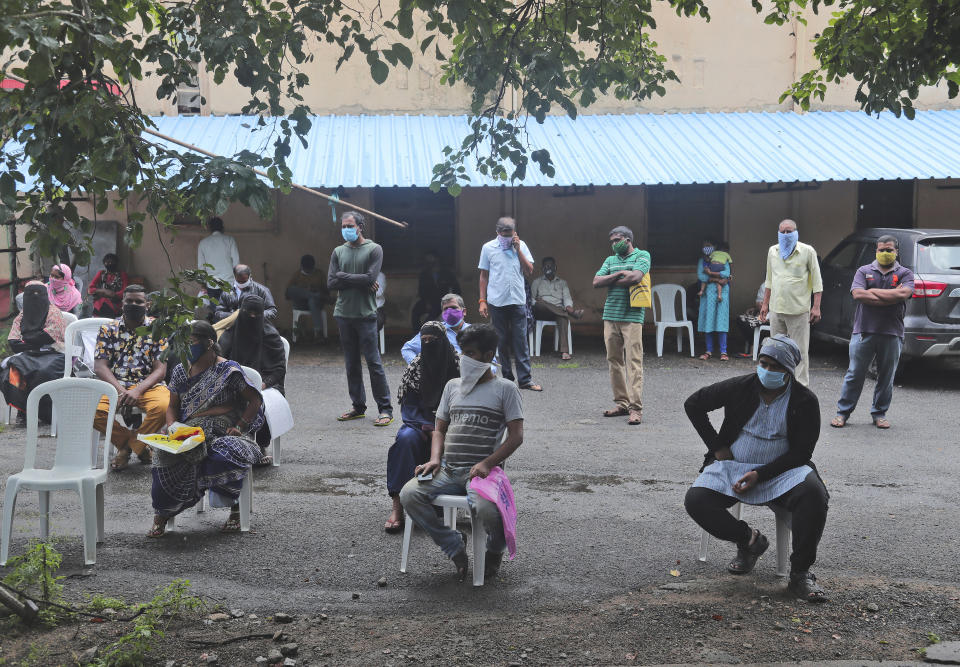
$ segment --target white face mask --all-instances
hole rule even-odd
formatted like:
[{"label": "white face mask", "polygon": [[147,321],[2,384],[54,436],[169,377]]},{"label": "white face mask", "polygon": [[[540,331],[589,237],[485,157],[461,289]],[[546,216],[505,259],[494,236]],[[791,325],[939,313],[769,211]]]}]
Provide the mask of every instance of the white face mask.
[{"label": "white face mask", "polygon": [[235,280],[235,286],[239,289],[245,289],[250,284],[250,280],[248,278],[247,280],[243,282],[239,282]]},{"label": "white face mask", "polygon": [[489,362],[476,361],[464,354],[460,354],[460,371],[461,379],[460,392],[462,396],[469,394],[476,385],[479,380],[491,366]]}]

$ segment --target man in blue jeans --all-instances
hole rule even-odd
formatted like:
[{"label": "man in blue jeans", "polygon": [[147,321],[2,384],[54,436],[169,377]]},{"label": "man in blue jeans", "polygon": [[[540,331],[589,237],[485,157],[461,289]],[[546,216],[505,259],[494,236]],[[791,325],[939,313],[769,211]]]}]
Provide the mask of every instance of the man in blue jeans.
[{"label": "man in blue jeans", "polygon": [[344,354],[349,393],[353,407],[338,417],[338,421],[346,421],[365,417],[366,397],[362,374],[361,356],[366,359],[372,391],[380,413],[373,425],[383,427],[394,421],[389,389],[379,351],[376,297],[383,256],[382,247],[363,236],[364,218],[359,212],[350,211],[341,215],[341,230],[345,243],[335,248],[331,256],[328,273],[328,289],[339,290],[334,313]]},{"label": "man in blue jeans", "polygon": [[502,377],[508,380],[514,380],[514,372],[511,357],[515,361],[517,382],[520,388],[541,392],[543,387],[532,382],[527,333],[525,276],[532,276],[534,259],[527,246],[517,235],[515,221],[508,217],[501,217],[496,224],[497,237],[483,245],[479,262],[479,314],[485,318],[490,316],[499,337],[499,356],[502,366]]},{"label": "man in blue jeans", "polygon": [[906,301],[912,297],[914,285],[914,273],[897,262],[898,242],[894,236],[884,235],[877,240],[875,261],[858,269],[851,285],[852,296],[857,303],[849,352],[850,359],[837,408],[837,414],[831,422],[831,427],[842,428],[857,405],[871,360],[876,357],[878,371],[871,412],[873,424],[880,429],[891,428],[886,416],[892,397],[893,382],[903,344]]}]

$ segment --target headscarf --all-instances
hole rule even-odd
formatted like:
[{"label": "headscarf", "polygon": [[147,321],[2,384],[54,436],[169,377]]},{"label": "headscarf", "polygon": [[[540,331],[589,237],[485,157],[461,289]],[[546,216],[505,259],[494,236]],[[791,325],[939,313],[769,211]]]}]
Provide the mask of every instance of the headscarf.
[{"label": "headscarf", "polygon": [[421,343],[421,352],[404,371],[398,393],[398,401],[402,404],[409,391],[419,393],[421,407],[431,415],[435,412],[440,402],[443,390],[449,380],[460,376],[458,355],[446,336],[446,329],[441,321],[428,321],[420,329],[421,340],[424,335],[434,336],[435,340]]},{"label": "headscarf", "polygon": [[256,370],[263,376],[266,383],[267,378],[278,374],[285,369],[285,358],[282,340],[276,328],[264,317],[265,303],[259,295],[247,293],[241,297],[233,326],[221,335],[220,344],[225,357]]},{"label": "headscarf", "polygon": [[53,267],[58,269],[63,273],[64,279],[56,279],[50,278],[47,288],[50,302],[51,302],[62,311],[72,311],[82,300],[82,296],[75,286],[75,282],[72,278],[72,272],[69,266],[65,264],[58,264]]},{"label": "headscarf", "polygon": [[764,340],[759,352],[759,356],[767,356],[773,359],[786,369],[792,375],[794,374],[797,364],[803,359],[799,348],[795,341],[784,334],[777,334]]},{"label": "headscarf", "polygon": [[62,350],[64,341],[66,324],[60,309],[50,303],[46,286],[41,281],[29,281],[26,286],[23,295],[23,311],[14,319],[8,336],[8,340],[19,340],[32,347],[39,347],[52,343],[58,349]]}]

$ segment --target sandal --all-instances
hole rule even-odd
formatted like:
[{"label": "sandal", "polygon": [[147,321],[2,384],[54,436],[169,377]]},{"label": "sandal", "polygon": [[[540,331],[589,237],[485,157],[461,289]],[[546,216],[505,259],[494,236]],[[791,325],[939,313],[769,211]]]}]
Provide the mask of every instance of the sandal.
[{"label": "sandal", "polygon": [[706,352],[699,356],[700,361],[701,360],[705,360],[704,361],[708,360],[712,358],[712,353],[710,352]]},{"label": "sandal", "polygon": [[465,533],[458,531],[462,541],[462,548],[455,554],[451,558],[455,565],[458,578],[458,581],[462,583],[466,579],[469,561],[467,553],[467,543]]},{"label": "sandal", "polygon": [[365,412],[362,412],[355,409],[351,409],[338,417],[337,420],[342,422],[347,421],[364,418],[365,416]]},{"label": "sandal", "polygon": [[137,456],[141,464],[148,465],[152,464],[152,452],[148,447],[141,452]]},{"label": "sandal", "polygon": [[378,427],[383,427],[387,426],[393,422],[394,418],[392,414],[382,413],[376,418],[373,424]]},{"label": "sandal", "polygon": [[405,525],[405,517],[402,515],[400,519],[388,519],[384,525],[384,531],[389,534],[397,534],[404,531]]},{"label": "sandal", "polygon": [[232,509],[228,519],[220,530],[223,533],[231,533],[240,532],[241,528],[240,523],[240,516],[239,509]]},{"label": "sandal", "polygon": [[726,353],[722,353],[719,358],[721,362],[722,361],[729,361],[729,357]]},{"label": "sandal", "polygon": [[642,422],[642,412],[635,410],[629,410],[629,418],[627,422],[630,425],[640,425]]},{"label": "sandal", "polygon": [[890,422],[884,417],[877,417],[873,419],[873,424],[879,429],[889,429],[891,426]]},{"label": "sandal", "polygon": [[563,361],[567,361],[571,360],[572,356],[568,353],[562,353],[561,356],[561,360]]},{"label": "sandal", "polygon": [[119,450],[116,456],[111,463],[111,469],[114,471],[120,471],[126,468],[129,464],[131,453],[129,448]]},{"label": "sandal", "polygon": [[611,410],[606,410],[602,413],[604,417],[612,417],[625,416],[629,414],[627,408],[622,407],[618,407]]},{"label": "sandal", "polygon": [[769,542],[767,538],[758,531],[754,529],[755,538],[752,545],[742,546],[738,544],[737,556],[728,564],[728,571],[734,574],[742,575],[751,572],[760,556],[766,551],[769,546]]},{"label": "sandal", "polygon": [[165,528],[168,521],[168,518],[155,515],[151,530],[145,535],[150,538],[157,538],[163,536],[165,533]]},{"label": "sandal", "polygon": [[812,603],[822,603],[830,600],[825,590],[816,583],[816,578],[811,572],[803,572],[801,573],[791,573],[788,588],[797,598],[805,600]]},{"label": "sandal", "polygon": [[264,455],[258,462],[253,464],[253,467],[265,467],[273,465],[273,457],[270,455]]},{"label": "sandal", "polygon": [[838,414],[831,420],[830,425],[835,428],[843,428],[847,421],[847,417]]},{"label": "sandal", "polygon": [[542,385],[537,384],[528,384],[530,385],[521,386],[520,389],[527,390],[536,391],[534,392],[539,392],[543,391]]}]

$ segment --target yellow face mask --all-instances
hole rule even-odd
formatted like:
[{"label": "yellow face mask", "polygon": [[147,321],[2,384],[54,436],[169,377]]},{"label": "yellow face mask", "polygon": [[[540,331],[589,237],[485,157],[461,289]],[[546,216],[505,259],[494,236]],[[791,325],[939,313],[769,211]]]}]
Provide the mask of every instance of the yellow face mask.
[{"label": "yellow face mask", "polygon": [[896,251],[876,251],[876,258],[879,265],[884,266],[890,266],[895,262],[896,258]]}]

